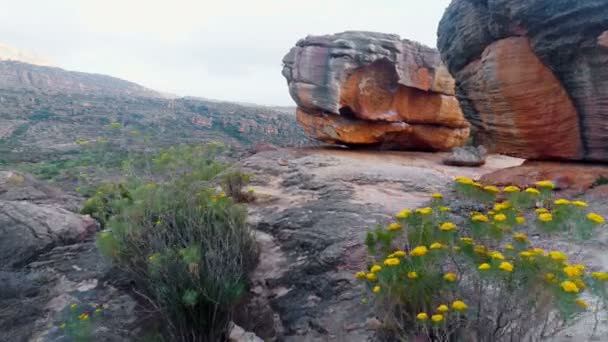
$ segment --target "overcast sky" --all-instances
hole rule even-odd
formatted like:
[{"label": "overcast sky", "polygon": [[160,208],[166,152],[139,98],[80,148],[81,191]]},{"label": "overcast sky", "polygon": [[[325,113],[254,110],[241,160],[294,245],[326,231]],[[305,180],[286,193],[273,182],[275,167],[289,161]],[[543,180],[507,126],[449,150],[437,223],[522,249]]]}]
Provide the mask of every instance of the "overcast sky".
[{"label": "overcast sky", "polygon": [[293,105],[281,72],[281,59],[298,40],[309,34],[324,34],[352,30],[365,30],[392,33],[435,47],[437,25],[450,0],[213,0],[0,0],[0,42],[50,58],[57,65],[66,69],[106,74],[133,81],[154,89],[181,95],[188,95],[225,100],[278,105]]}]

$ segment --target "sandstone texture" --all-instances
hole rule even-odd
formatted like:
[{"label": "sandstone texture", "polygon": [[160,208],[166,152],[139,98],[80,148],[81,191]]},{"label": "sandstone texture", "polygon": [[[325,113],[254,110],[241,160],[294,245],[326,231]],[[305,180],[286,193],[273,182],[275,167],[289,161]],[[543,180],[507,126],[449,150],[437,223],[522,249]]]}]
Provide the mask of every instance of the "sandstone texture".
[{"label": "sandstone texture", "polygon": [[608,2],[601,0],[454,0],[445,13],[438,30],[438,46],[443,60],[456,81],[456,91],[462,110],[475,129],[483,144],[495,152],[531,159],[558,159],[608,162],[608,21]]},{"label": "sandstone texture", "polygon": [[297,119],[308,135],[324,142],[356,146],[363,145],[375,145],[391,149],[444,150],[465,144],[469,134],[469,123],[464,119],[454,92],[454,81],[441,61],[436,50],[408,40],[402,40],[396,35],[367,32],[350,31],[333,35],[319,36],[309,36],[299,41],[283,59],[283,75],[287,80],[290,94],[298,106]]},{"label": "sandstone texture", "polygon": [[91,312],[103,305],[103,312],[94,322],[93,333],[97,341],[126,341],[142,334],[137,325],[139,317],[135,300],[128,293],[129,283],[120,273],[104,262],[92,238],[98,226],[94,220],[67,210],[76,206],[75,199],[57,189],[41,183],[26,175],[11,171],[0,172],[0,341],[68,341],[60,325],[74,315],[69,306],[76,303],[78,313]]}]

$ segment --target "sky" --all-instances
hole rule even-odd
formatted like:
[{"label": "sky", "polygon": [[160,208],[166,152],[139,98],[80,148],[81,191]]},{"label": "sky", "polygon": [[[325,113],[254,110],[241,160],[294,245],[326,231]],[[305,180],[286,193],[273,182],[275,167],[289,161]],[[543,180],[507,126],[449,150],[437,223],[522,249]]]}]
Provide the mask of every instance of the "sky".
[{"label": "sky", "polygon": [[138,83],[153,89],[182,96],[198,96],[213,99],[273,105],[293,105],[281,73],[283,57],[298,40],[310,34],[315,35],[335,33],[347,30],[362,30],[392,33],[435,47],[437,25],[450,0],[212,0],[0,0],[0,42],[47,57],[56,65],[69,70],[106,74]]}]

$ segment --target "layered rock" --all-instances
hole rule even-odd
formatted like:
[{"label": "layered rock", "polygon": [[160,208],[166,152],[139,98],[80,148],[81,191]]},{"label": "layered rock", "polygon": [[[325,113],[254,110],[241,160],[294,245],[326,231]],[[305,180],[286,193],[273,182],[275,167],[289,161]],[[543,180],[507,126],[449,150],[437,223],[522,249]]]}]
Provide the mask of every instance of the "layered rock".
[{"label": "layered rock", "polygon": [[346,32],[333,35],[311,36],[299,41],[284,58],[283,74],[287,80],[291,96],[298,105],[297,119],[309,135],[324,142],[351,145],[381,145],[386,148],[405,149],[446,150],[465,143],[469,133],[469,124],[464,118],[454,95],[454,81],[442,64],[436,50],[408,40],[402,40],[396,35],[365,32]]},{"label": "layered rock", "polygon": [[608,2],[604,0],[579,1],[575,0],[454,0],[447,10],[439,26],[438,46],[444,61],[456,80],[458,97],[464,114],[476,129],[483,143],[495,152],[533,159],[560,159],[608,162],[608,30]]}]

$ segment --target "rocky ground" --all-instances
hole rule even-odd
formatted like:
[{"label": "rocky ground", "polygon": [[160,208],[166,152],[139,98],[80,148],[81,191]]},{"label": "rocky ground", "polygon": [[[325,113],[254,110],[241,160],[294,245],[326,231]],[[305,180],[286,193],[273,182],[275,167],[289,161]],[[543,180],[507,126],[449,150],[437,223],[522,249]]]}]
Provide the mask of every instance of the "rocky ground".
[{"label": "rocky ground", "polygon": [[[448,186],[455,175],[477,178],[501,170],[503,179],[506,168],[520,165],[523,160],[495,155],[488,156],[485,165],[479,168],[446,166],[441,163],[446,154],[402,152],[355,151],[335,148],[282,149],[268,148],[241,161],[239,166],[251,174],[257,200],[250,205],[250,222],[255,229],[262,252],[259,266],[254,272],[254,284],[247,303],[240,312],[256,320],[236,318],[237,324],[268,341],[372,341],[378,321],[374,319],[371,305],[362,303],[365,292],[354,280],[353,273],[364,267],[366,254],[362,241],[367,229],[378,223],[386,224],[397,210],[424,205],[430,192],[441,191],[449,195]],[[64,341],[59,325],[70,315],[69,305],[75,303],[92,309],[99,305],[106,306],[96,326],[96,334],[100,341],[121,341],[144,335],[145,330],[140,323],[149,321],[151,316],[126,290],[129,284],[103,261],[90,238],[73,232],[91,229],[89,219],[63,209],[77,207],[78,201],[25,177],[3,172],[0,176],[0,241],[34,241],[35,251],[15,262],[16,256],[3,254],[0,270],[0,341]],[[550,242],[585,259],[589,268],[608,267],[608,233],[601,232],[596,239],[580,247],[567,240]],[[563,332],[558,341],[586,341],[595,323],[592,312],[581,323]],[[608,215],[608,185],[593,188],[582,195],[601,214]],[[53,221],[55,229],[47,230],[51,222],[33,215],[44,210],[67,216],[64,221],[76,225],[70,232],[58,228],[66,226]],[[608,340],[606,317],[600,317],[597,340]],[[30,211],[17,218],[5,209],[7,205],[20,206]],[[20,225],[31,235],[18,236],[8,228]],[[455,200],[450,206],[463,213],[466,208]],[[40,239],[46,233],[52,238]],[[7,266],[6,260],[11,260],[13,266]]]}]

